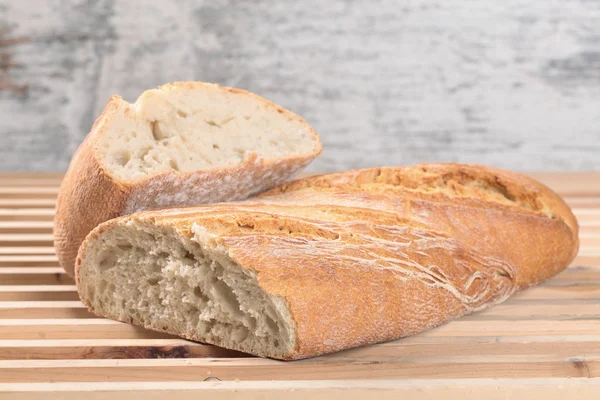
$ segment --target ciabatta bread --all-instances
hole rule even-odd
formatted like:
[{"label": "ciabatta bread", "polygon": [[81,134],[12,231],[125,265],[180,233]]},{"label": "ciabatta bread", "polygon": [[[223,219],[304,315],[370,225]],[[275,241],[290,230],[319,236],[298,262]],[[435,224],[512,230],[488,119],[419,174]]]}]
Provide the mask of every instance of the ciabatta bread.
[{"label": "ciabatta bread", "polygon": [[578,225],[568,206],[547,187],[523,175],[480,166],[435,164],[403,168],[380,168],[345,172],[295,181],[244,202],[138,213],[101,224],[84,240],[77,261],[77,288],[84,303],[98,315],[261,356],[283,359],[303,358],[412,335],[507,299],[511,294],[550,277],[567,267],[578,251]]},{"label": "ciabatta bread", "polygon": [[197,82],[182,82],[163,86],[143,93],[133,105],[114,95],[85,140],[75,154],[62,184],[57,203],[54,232],[56,253],[63,268],[72,276],[77,251],[85,236],[100,223],[112,218],[137,211],[172,206],[179,206],[237,200],[273,187],[287,180],[313,160],[322,151],[319,137],[311,127],[297,115],[246,91]]}]

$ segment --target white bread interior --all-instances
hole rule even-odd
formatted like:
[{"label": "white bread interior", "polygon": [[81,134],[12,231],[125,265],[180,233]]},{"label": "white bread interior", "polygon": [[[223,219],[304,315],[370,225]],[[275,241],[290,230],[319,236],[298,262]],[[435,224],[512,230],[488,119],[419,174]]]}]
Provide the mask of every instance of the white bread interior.
[{"label": "white bread interior", "polygon": [[254,272],[243,269],[227,255],[227,250],[217,245],[204,228],[194,225],[195,234],[191,240],[185,239],[173,228],[129,221],[118,223],[100,237],[88,238],[86,254],[78,271],[79,292],[82,298],[95,312],[107,317],[178,335],[190,339],[267,357],[281,357],[292,352],[295,346],[295,326],[285,301],[276,296],[270,296],[259,286]]},{"label": "white bread interior", "polygon": [[97,150],[104,164],[114,176],[123,181],[131,182],[144,179],[148,176],[171,171],[190,172],[214,168],[235,166],[243,163],[252,153],[265,160],[271,160],[320,151],[320,143],[316,134],[304,121],[274,104],[240,90],[223,88],[213,84],[196,83],[192,85],[169,84],[144,92],[133,105],[119,98],[119,111],[112,119],[105,121],[104,133],[97,141]]}]

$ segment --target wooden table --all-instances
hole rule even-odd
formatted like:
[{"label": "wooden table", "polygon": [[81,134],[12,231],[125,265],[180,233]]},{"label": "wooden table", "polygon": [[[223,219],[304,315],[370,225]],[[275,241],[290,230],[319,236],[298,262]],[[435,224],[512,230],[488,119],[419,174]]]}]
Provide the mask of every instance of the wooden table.
[{"label": "wooden table", "polygon": [[600,173],[579,174],[533,174],[565,197],[579,219],[581,227],[581,249],[578,257],[569,269],[544,284],[521,293],[500,305],[414,337],[297,362],[283,362],[254,358],[237,358],[227,351],[95,317],[79,302],[73,281],[60,271],[52,246],[53,208],[61,176],[57,174],[0,174],[0,398],[89,399],[103,398],[126,399],[133,397],[179,399],[198,398],[204,394],[233,399],[276,398],[284,396],[288,399],[327,398],[340,394],[354,398],[416,398],[443,399],[466,395],[496,399],[520,396],[547,400],[600,398]]}]

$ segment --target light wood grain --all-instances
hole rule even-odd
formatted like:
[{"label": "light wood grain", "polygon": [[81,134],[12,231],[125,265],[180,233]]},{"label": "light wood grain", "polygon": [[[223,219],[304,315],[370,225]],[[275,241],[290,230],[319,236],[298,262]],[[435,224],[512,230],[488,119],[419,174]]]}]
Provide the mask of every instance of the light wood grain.
[{"label": "light wood grain", "polygon": [[53,247],[53,235],[49,233],[45,234],[6,234],[0,233],[0,247],[21,246],[42,246]]},{"label": "light wood grain", "polygon": [[74,285],[0,285],[0,301],[78,301],[79,299]]},{"label": "light wood grain", "polygon": [[219,381],[215,379],[199,382],[167,382],[59,383],[0,384],[0,391],[6,394],[6,398],[24,400],[39,399],[41,395],[46,400],[117,399],[142,398],[149,400],[163,400],[166,392],[171,400],[195,400],[201,398],[241,400],[259,400],[284,398],[288,400],[330,400],[337,397],[354,400],[375,399],[381,400],[414,399],[437,399],[466,398],[494,400],[519,399],[545,400],[590,399],[600,393],[600,378],[576,378],[518,378],[516,379],[463,379],[361,380],[363,379],[338,381],[327,380],[315,381],[292,380],[286,381]]},{"label": "light wood grain", "polygon": [[52,231],[53,225],[52,221],[0,221],[0,233],[51,233]]},{"label": "light wood grain", "polygon": [[37,198],[0,198],[0,207],[5,208],[16,208],[20,209],[25,208],[37,208],[44,207],[53,208],[55,207],[56,199],[54,198],[45,198],[41,199]]},{"label": "light wood grain", "polygon": [[52,221],[55,213],[53,208],[0,208],[0,221]]},{"label": "light wood grain", "polygon": [[[593,393],[600,385],[560,385],[555,382],[597,382],[600,378],[600,186],[592,181],[598,174],[574,175],[534,174],[568,196],[581,225],[581,249],[571,267],[550,280],[515,295],[506,302],[421,334],[386,343],[349,350],[313,359],[288,363],[250,358],[245,355],[94,316],[79,302],[73,280],[63,273],[54,254],[51,235],[54,199],[60,176],[47,179],[41,176],[34,179],[35,185],[22,184],[23,176],[16,179],[0,175],[0,192],[0,397],[11,392],[23,398],[34,396],[66,398],[75,393],[81,398],[91,398],[96,384],[111,390],[112,396],[155,393],[145,387],[165,387],[163,397],[219,395],[229,399],[235,393],[228,384],[240,386],[245,399],[253,393],[262,398],[296,387],[305,396],[341,393],[338,385],[356,385],[354,392],[369,397],[392,393],[396,399],[401,393],[433,393],[443,381],[438,398],[447,398],[449,393],[470,394],[480,390],[481,396],[511,393],[538,394],[549,388],[556,388],[550,393]],[[489,378],[500,379],[507,385],[484,386]],[[464,392],[455,385],[467,381]],[[413,386],[401,386],[402,382],[415,382]],[[285,391],[287,399],[298,393]],[[175,381],[180,382],[172,388],[166,386]],[[51,388],[42,385],[55,381]],[[530,383],[518,387],[518,381]],[[568,386],[571,391],[559,392]]]},{"label": "light wood grain", "polygon": [[44,187],[16,186],[0,186],[0,199],[37,199],[42,198],[53,199],[57,197],[58,192],[59,188],[54,186]]},{"label": "light wood grain", "polygon": [[[0,267],[54,267],[58,267],[58,261],[56,255],[0,255]],[[0,269],[0,275],[1,273],[1,268]]]},{"label": "light wood grain", "polygon": [[[68,360],[66,365],[56,365],[52,360],[45,366],[32,366],[21,368],[17,365],[26,361],[15,360],[5,367],[0,367],[0,382],[45,382],[49,380],[56,382],[96,382],[167,381],[171,380],[198,381],[200,377],[214,377],[220,380],[290,380],[294,379],[311,380],[359,379],[470,378],[525,378],[544,377],[549,378],[576,377],[595,378],[600,374],[600,360],[574,360],[543,356],[527,356],[517,359],[513,357],[492,356],[458,357],[415,358],[400,362],[309,364],[297,363],[291,366],[259,362],[247,364],[237,358],[228,362],[221,359],[217,362],[197,365],[186,360],[180,365],[165,364],[166,359],[140,366],[130,364],[133,360],[89,360],[95,362],[87,367],[79,364],[84,360]],[[111,361],[107,364],[97,364],[103,361]]]},{"label": "light wood grain", "polygon": [[173,336],[146,330],[142,328],[129,325],[113,321],[96,318],[89,318],[87,319],[8,319],[0,320],[0,340],[20,340],[43,339],[91,339],[95,338],[112,339],[121,339],[172,338]]}]

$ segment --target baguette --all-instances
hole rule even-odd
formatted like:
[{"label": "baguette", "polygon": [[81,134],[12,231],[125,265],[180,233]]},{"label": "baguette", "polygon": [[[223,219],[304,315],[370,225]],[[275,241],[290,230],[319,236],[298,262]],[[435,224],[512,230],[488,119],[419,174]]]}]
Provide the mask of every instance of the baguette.
[{"label": "baguette", "polygon": [[566,203],[547,187],[523,175],[481,166],[449,164],[425,164],[412,167],[358,170],[298,180],[243,202],[144,212],[106,222],[90,233],[78,253],[76,284],[82,300],[94,314],[260,356],[281,359],[299,359],[419,333],[507,299],[512,294],[559,273],[574,259],[578,249],[578,224]]},{"label": "baguette", "polygon": [[116,96],[112,97],[88,136],[75,154],[61,186],[57,202],[54,230],[56,254],[62,267],[72,277],[78,248],[87,234],[100,223],[115,217],[137,211],[172,206],[182,206],[242,199],[275,186],[287,180],[313,160],[321,152],[321,144],[315,131],[300,117],[272,103],[245,91],[198,82],[179,82],[144,92],[133,105]]}]

